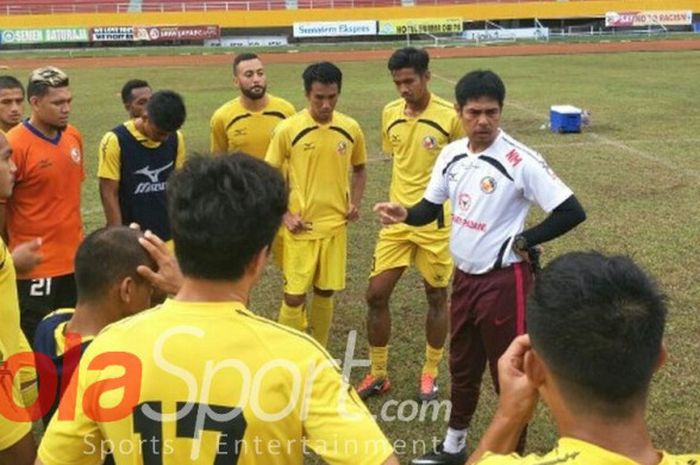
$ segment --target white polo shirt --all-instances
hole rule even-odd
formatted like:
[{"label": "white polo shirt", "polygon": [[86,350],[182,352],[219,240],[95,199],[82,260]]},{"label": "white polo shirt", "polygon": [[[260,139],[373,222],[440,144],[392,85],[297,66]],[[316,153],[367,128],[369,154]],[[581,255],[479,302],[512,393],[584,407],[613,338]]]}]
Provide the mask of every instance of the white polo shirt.
[{"label": "white polo shirt", "polygon": [[452,142],[443,148],[434,167],[424,198],[432,203],[441,204],[450,198],[452,205],[452,218],[450,248],[457,268],[466,273],[481,274],[522,261],[512,249],[513,238],[523,230],[526,217],[531,203],[535,203],[548,213],[574,194],[555,174],[540,154],[517,142],[501,130],[491,147],[480,153],[473,153],[468,148],[468,137]]}]

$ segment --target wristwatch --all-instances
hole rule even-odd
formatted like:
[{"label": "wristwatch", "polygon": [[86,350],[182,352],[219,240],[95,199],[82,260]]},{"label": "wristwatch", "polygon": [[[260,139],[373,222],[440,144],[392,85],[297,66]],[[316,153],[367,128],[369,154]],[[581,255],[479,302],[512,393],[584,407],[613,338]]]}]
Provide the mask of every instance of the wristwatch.
[{"label": "wristwatch", "polygon": [[516,251],[524,252],[528,251],[528,242],[527,240],[524,236],[519,234],[515,236],[512,247]]}]

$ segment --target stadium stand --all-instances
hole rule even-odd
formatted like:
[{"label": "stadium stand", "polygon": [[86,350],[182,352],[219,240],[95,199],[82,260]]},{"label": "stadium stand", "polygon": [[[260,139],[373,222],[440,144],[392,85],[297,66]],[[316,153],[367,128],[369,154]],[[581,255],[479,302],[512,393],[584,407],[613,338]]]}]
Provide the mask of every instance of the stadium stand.
[{"label": "stadium stand", "polygon": [[266,10],[285,9],[286,5],[285,0],[246,0],[224,1],[181,0],[143,0],[141,8],[141,12],[195,12],[218,11],[259,10]]},{"label": "stadium stand", "polygon": [[13,15],[53,14],[60,13],[115,13],[132,11],[130,7],[131,2],[123,0],[33,0],[26,1],[15,0],[0,0],[0,14]]}]

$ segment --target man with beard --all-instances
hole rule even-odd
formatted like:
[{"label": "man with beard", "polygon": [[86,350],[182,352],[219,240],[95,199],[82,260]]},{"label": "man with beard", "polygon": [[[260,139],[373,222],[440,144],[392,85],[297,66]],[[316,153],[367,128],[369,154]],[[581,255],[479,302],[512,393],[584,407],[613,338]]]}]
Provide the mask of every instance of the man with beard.
[{"label": "man with beard", "polygon": [[165,183],[170,173],[181,166],[185,160],[186,152],[183,134],[179,130],[186,118],[186,109],[182,97],[174,91],[164,90],[153,94],[141,116],[123,123],[107,133],[100,144],[98,174],[100,181],[100,193],[107,226],[128,225],[134,222],[139,224],[142,229],[152,231],[163,240],[169,241],[171,237],[166,204]]},{"label": "man with beard", "polygon": [[22,328],[30,340],[39,321],[52,310],[63,307],[72,307],[76,304],[73,258],[84,234],[80,212],[81,184],[84,178],[82,137],[79,131],[68,123],[72,99],[68,76],[58,68],[47,66],[32,71],[27,88],[28,100],[31,106],[31,116],[8,132],[7,138],[12,148],[12,158],[17,167],[15,188],[0,217],[7,224],[0,224],[0,231],[6,230],[10,250],[26,242],[39,241],[39,258],[30,269],[18,270],[18,286]]},{"label": "man with beard", "polygon": [[[278,123],[295,113],[294,105],[285,100],[267,93],[267,78],[262,61],[253,52],[236,55],[233,64],[233,82],[240,92],[239,96],[221,106],[211,117],[210,146],[211,152],[215,154],[243,152],[260,159],[264,159],[274,129]],[[280,227],[271,249],[274,262],[281,270],[283,263],[283,231]]]},{"label": "man with beard", "polygon": [[285,100],[267,93],[267,78],[262,62],[256,54],[247,53],[236,56],[233,63],[233,82],[240,92],[239,96],[221,106],[212,116],[210,136],[212,153],[217,154],[241,151],[262,159],[264,158],[273,130],[278,123],[295,113],[293,105]]}]

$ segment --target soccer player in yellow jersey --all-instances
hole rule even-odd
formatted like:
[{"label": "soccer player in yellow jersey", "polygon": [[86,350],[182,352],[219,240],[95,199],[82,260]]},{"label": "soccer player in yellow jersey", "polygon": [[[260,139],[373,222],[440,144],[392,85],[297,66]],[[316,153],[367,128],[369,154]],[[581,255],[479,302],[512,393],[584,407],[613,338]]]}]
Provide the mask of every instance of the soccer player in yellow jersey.
[{"label": "soccer player in yellow jersey", "polygon": [[[597,252],[572,252],[554,259],[538,276],[528,302],[527,323],[529,335],[518,336],[498,361],[500,397],[494,419],[467,463],[485,465],[523,465],[548,464],[581,465],[599,464],[614,465],[692,465],[700,463],[700,454],[672,455],[654,447],[645,419],[646,403],[653,374],[665,362],[666,352],[662,341],[667,311],[665,298],[650,277],[629,258],[622,256],[606,256]],[[543,456],[533,454],[523,457],[513,453],[522,429],[532,417],[539,397],[549,408],[556,423],[560,437],[556,448]]]},{"label": "soccer player in yellow jersey", "polygon": [[[418,393],[419,400],[429,401],[437,398],[438,390],[436,380],[439,363],[442,357],[447,328],[447,288],[452,272],[453,265],[449,250],[449,210],[447,206],[437,220],[425,226],[392,225],[381,230],[375,250],[366,297],[368,306],[367,328],[370,351],[371,370],[356,388],[363,399],[385,392],[390,388],[388,373],[388,359],[391,324],[389,302],[393,289],[407,267],[414,264],[423,278],[428,307],[426,322],[426,359],[421,371]],[[384,152],[391,154],[393,161],[390,195],[391,201],[412,206],[420,201],[427,186],[436,158],[445,145],[463,136],[463,131],[453,105],[429,91],[428,84],[430,80],[429,55],[425,50],[409,47],[396,50],[388,60],[388,68],[401,98],[386,104],[382,114],[382,147]]]},{"label": "soccer player in yellow jersey", "polygon": [[[211,153],[231,153],[240,151],[264,160],[273,130],[277,124],[295,113],[295,108],[291,103],[267,92],[267,77],[263,64],[258,55],[251,53],[244,53],[236,56],[233,63],[233,83],[238,88],[240,95],[221,106],[212,116],[210,124]],[[283,228],[281,228],[276,237],[272,247],[272,256],[276,265],[281,269],[283,265]]]},{"label": "soccer player in yellow jersey", "polygon": [[177,295],[160,306],[116,323],[103,330],[86,351],[68,389],[77,389],[71,403],[65,395],[40,444],[38,464],[99,464],[102,459],[100,451],[110,447],[116,463],[211,464],[215,463],[262,464],[302,464],[306,446],[331,464],[398,464],[388,442],[354,390],[344,382],[332,358],[311,337],[252,314],[246,307],[251,291],[264,269],[270,245],[288,205],[284,180],[272,167],[253,157],[238,154],[215,157],[194,156],[169,179],[168,196],[177,258],[185,278]]},{"label": "soccer player in yellow jersey", "polygon": [[345,288],[347,222],[357,220],[366,179],[366,150],[363,132],[355,120],[334,110],[341,92],[342,74],[338,67],[327,61],[308,66],[303,74],[305,91],[309,104],[308,108],[287,119],[277,127],[267,152],[266,161],[278,169],[287,166],[287,180],[290,192],[289,207],[283,221],[286,228],[284,238],[284,297],[280,311],[279,322],[303,331],[307,319],[304,310],[306,293],[313,287],[313,295],[308,318],[311,333],[324,347],[327,342],[333,314],[333,293]]},{"label": "soccer player in yellow jersey", "polygon": [[[25,405],[21,395],[20,376],[14,376],[5,365],[6,361],[15,354],[27,351],[28,344],[20,328],[20,321],[15,272],[12,257],[6,245],[0,237],[0,379],[0,438],[0,463],[8,463],[26,465],[32,464],[35,454],[35,447],[31,429],[31,421],[17,421],[7,417],[9,406],[13,403],[21,408]],[[0,133],[0,200],[11,196],[16,168],[11,157],[11,149],[4,134]]]},{"label": "soccer player in yellow jersey", "polygon": [[210,124],[211,153],[230,153],[242,151],[263,160],[274,128],[281,121],[295,113],[294,105],[283,99],[267,93],[267,78],[262,61],[255,53],[244,53],[236,56],[233,63],[233,82],[240,92],[239,96],[221,106],[212,116]]}]

